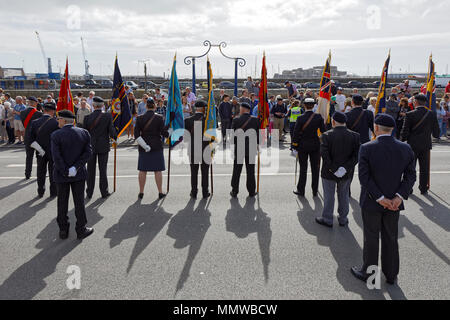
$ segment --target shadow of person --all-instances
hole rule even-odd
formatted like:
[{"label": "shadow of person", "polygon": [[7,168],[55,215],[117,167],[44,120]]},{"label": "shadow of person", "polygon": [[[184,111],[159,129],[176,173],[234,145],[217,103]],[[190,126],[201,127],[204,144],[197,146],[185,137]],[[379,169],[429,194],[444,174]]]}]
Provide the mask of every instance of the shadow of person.
[{"label": "shadow of person", "polygon": [[22,265],[9,276],[0,286],[0,300],[29,300],[33,298],[47,286],[45,279],[54,273],[59,262],[80,244],[81,242],[77,240],[59,240],[58,235],[58,228],[55,218],[41,231],[37,237],[39,241],[35,248],[42,249],[39,253],[30,260]]},{"label": "shadow of person", "polygon": [[352,214],[355,221],[358,226],[362,229],[363,229],[363,224],[361,208],[359,203],[360,202],[352,198],[350,198],[350,209],[352,210]]},{"label": "shadow of person", "polygon": [[450,233],[450,210],[447,205],[443,205],[433,196],[428,195],[424,197],[431,202],[431,205],[427,203],[420,198],[413,194],[410,197],[410,199],[416,202],[421,208],[421,210],[425,217],[446,231]]},{"label": "shadow of person", "polygon": [[101,198],[99,199],[98,199],[94,202],[90,204],[86,207],[86,212],[88,224],[89,226],[93,226],[102,220],[103,218],[104,217],[99,214],[99,210],[101,206],[106,200]]},{"label": "shadow of person", "polygon": [[24,188],[36,182],[34,181],[36,180],[23,181],[25,180],[20,180],[16,182],[7,186],[1,187],[0,190],[0,200],[2,200],[7,197]]},{"label": "shadow of person", "polygon": [[175,295],[183,288],[189,276],[192,265],[196,257],[200,250],[206,234],[211,225],[210,220],[211,214],[208,208],[209,204],[208,200],[202,199],[196,209],[194,211],[195,200],[191,199],[185,208],[177,213],[170,221],[167,233],[169,237],[175,240],[174,248],[181,249],[188,247],[188,252],[187,257],[177,283]]},{"label": "shadow of person", "polygon": [[46,207],[54,198],[48,198],[34,205],[33,204],[41,199],[37,198],[37,197],[20,205],[14,209],[9,212],[0,219],[0,236],[5,233],[11,231],[32,219],[38,212]]},{"label": "shadow of person", "polygon": [[270,252],[270,248],[272,236],[272,232],[270,226],[271,220],[261,208],[255,209],[256,198],[248,197],[244,206],[244,207],[241,206],[238,199],[234,198],[230,200],[231,207],[228,211],[226,217],[226,230],[235,234],[239,238],[243,239],[247,237],[252,233],[256,233],[262,262],[264,278],[266,284],[269,279]]},{"label": "shadow of person", "polygon": [[314,217],[322,215],[322,210],[323,206],[319,204],[320,200],[315,197],[315,210],[313,210],[307,199],[300,197],[298,205],[299,205],[298,218],[300,224],[307,233],[317,238],[318,245],[328,247],[337,264],[336,277],[339,282],[345,291],[355,293],[359,295],[364,299],[385,299],[382,293],[378,290],[369,290],[364,283],[352,276],[350,268],[361,263],[362,255],[362,250],[349,228],[329,229],[316,223]]},{"label": "shadow of person", "polygon": [[127,269],[127,273],[130,272],[136,260],[149,244],[154,240],[170,219],[172,215],[164,211],[159,200],[147,205],[142,205],[141,200],[137,200],[134,204],[129,207],[122,216],[117,223],[107,230],[104,237],[110,239],[110,248],[113,248],[121,244],[122,241],[132,238],[137,237],[133,250],[130,257]]}]

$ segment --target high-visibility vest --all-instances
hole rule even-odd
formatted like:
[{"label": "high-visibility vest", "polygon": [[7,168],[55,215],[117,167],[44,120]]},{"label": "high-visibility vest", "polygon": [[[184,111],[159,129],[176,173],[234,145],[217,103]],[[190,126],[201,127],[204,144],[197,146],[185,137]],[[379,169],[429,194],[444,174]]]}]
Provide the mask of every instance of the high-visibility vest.
[{"label": "high-visibility vest", "polygon": [[301,116],[302,112],[301,108],[299,107],[295,107],[291,109],[290,116],[290,122],[296,122],[298,117]]}]

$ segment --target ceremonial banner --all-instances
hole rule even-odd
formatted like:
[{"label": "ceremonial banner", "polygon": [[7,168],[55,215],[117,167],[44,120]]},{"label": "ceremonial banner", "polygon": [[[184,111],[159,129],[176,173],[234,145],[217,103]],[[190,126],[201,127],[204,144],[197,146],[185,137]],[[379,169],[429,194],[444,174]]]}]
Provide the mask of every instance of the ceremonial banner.
[{"label": "ceremonial banner", "polygon": [[430,55],[429,62],[429,70],[427,80],[426,94],[427,96],[427,108],[432,111],[436,113],[436,94],[435,89],[436,91],[435,76],[435,65],[432,59],[432,55]]},{"label": "ceremonial banner", "polygon": [[331,51],[328,57],[324,68],[320,85],[320,91],[319,95],[317,113],[321,114],[322,118],[323,118],[325,123],[329,123],[330,119],[329,110],[330,112],[331,89]]},{"label": "ceremonial banner", "polygon": [[206,112],[205,131],[205,136],[212,141],[215,141],[217,136],[216,130],[217,126],[216,106],[215,104],[213,84],[213,76],[210,62],[208,57],[207,64],[207,68],[209,84],[209,88],[208,103]]},{"label": "ceremonial banner", "polygon": [[166,120],[166,126],[168,126],[174,131],[170,138],[170,146],[173,147],[174,146],[183,140],[183,130],[178,129],[184,129],[184,117],[182,108],[181,97],[181,92],[176,71],[176,56],[175,56],[172,70],[169,88],[169,95],[167,107]]},{"label": "ceremonial banner", "polygon": [[267,73],[266,62],[266,57],[264,52],[262,64],[262,72],[260,85],[259,96],[258,115],[261,125],[261,129],[266,129],[269,124],[269,119],[270,115],[268,99]]},{"label": "ceremonial banner", "polygon": [[57,106],[57,112],[61,111],[62,110],[69,110],[74,113],[74,105],[71,91],[70,87],[70,83],[68,67],[68,57],[66,60],[66,66],[64,79],[62,80],[59,95]]},{"label": "ceremonial banner", "polygon": [[388,70],[390,62],[390,50],[388,56],[388,57],[383,68],[381,78],[378,94],[377,101],[375,109],[375,114],[381,113],[385,113],[386,109],[386,89],[388,73]]},{"label": "ceremonial banner", "polygon": [[118,63],[118,59],[116,55],[114,74],[113,90],[112,101],[112,106],[111,110],[113,118],[113,123],[118,133],[118,139],[131,123],[132,119],[131,113],[124,85]]}]

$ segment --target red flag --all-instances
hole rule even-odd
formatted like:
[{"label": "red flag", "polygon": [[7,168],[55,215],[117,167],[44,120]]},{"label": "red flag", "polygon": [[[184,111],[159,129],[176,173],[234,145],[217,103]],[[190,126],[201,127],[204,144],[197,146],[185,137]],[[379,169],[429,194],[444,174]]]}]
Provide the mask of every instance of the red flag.
[{"label": "red flag", "polygon": [[331,50],[326,61],[324,68],[320,85],[320,90],[318,102],[318,106],[317,113],[321,114],[323,118],[325,123],[329,123],[330,119],[329,110],[330,110],[331,90]]},{"label": "red flag", "polygon": [[62,80],[60,90],[59,97],[57,105],[57,112],[61,111],[62,110],[69,110],[73,112],[74,112],[74,107],[72,95],[70,87],[70,83],[68,67],[68,58],[66,61],[66,66],[64,79]]},{"label": "red flag", "polygon": [[267,77],[266,58],[264,53],[262,64],[262,73],[260,85],[259,95],[259,99],[258,114],[260,121],[261,125],[261,129],[265,129],[268,127],[269,121],[270,112],[269,109],[268,96]]}]

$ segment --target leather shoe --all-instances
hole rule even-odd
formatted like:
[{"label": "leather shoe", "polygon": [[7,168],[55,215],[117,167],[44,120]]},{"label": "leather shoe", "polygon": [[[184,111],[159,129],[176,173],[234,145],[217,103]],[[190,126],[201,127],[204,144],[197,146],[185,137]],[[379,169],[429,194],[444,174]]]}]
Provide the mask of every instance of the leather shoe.
[{"label": "leather shoe", "polygon": [[82,240],[88,237],[93,234],[94,230],[93,228],[89,228],[85,227],[82,231],[77,232],[77,238],[80,240]]},{"label": "leather shoe", "polygon": [[421,191],[421,195],[428,195],[428,191],[426,189],[425,191]]},{"label": "leather shoe", "polygon": [[138,198],[139,199],[141,199],[142,200],[144,196],[144,193],[139,193]]},{"label": "leather shoe", "polygon": [[351,268],[351,273],[358,279],[362,281],[367,282],[367,280],[369,277],[369,275],[365,272],[361,271],[358,267],[355,266]]},{"label": "leather shoe", "polygon": [[255,192],[256,193],[250,193],[249,196],[251,198],[255,197],[259,194]]},{"label": "leather shoe", "polygon": [[160,193],[159,196],[159,200],[160,200],[166,197],[166,194]]},{"label": "leather shoe", "polygon": [[61,240],[65,240],[68,239],[69,235],[69,228],[65,229],[67,230],[60,230],[59,235],[59,236]]},{"label": "leather shoe", "polygon": [[298,190],[294,190],[293,193],[298,196],[300,197],[304,197],[304,193],[299,192]]},{"label": "leather shoe", "polygon": [[237,198],[238,193],[231,191],[230,194],[232,198]]},{"label": "leather shoe", "polygon": [[190,196],[191,198],[196,199],[197,199],[197,192],[191,191]]},{"label": "leather shoe", "polygon": [[338,224],[342,227],[344,227],[348,226],[349,222],[348,221],[345,223],[340,223]]},{"label": "leather shoe", "polygon": [[395,285],[396,281],[396,279],[391,280],[393,279],[386,279],[386,282],[391,285]]},{"label": "leather shoe", "polygon": [[314,220],[319,224],[330,228],[333,228],[333,224],[329,224],[324,221],[322,217],[318,217]]},{"label": "leather shoe", "polygon": [[88,200],[91,200],[93,195],[91,194],[87,194],[86,197]]},{"label": "leather shoe", "polygon": [[105,199],[111,196],[112,194],[108,192],[109,193],[107,193],[103,195],[102,196],[103,199]]},{"label": "leather shoe", "polygon": [[210,197],[211,195],[211,193],[207,192],[205,193],[203,193],[203,198],[206,199]]}]

